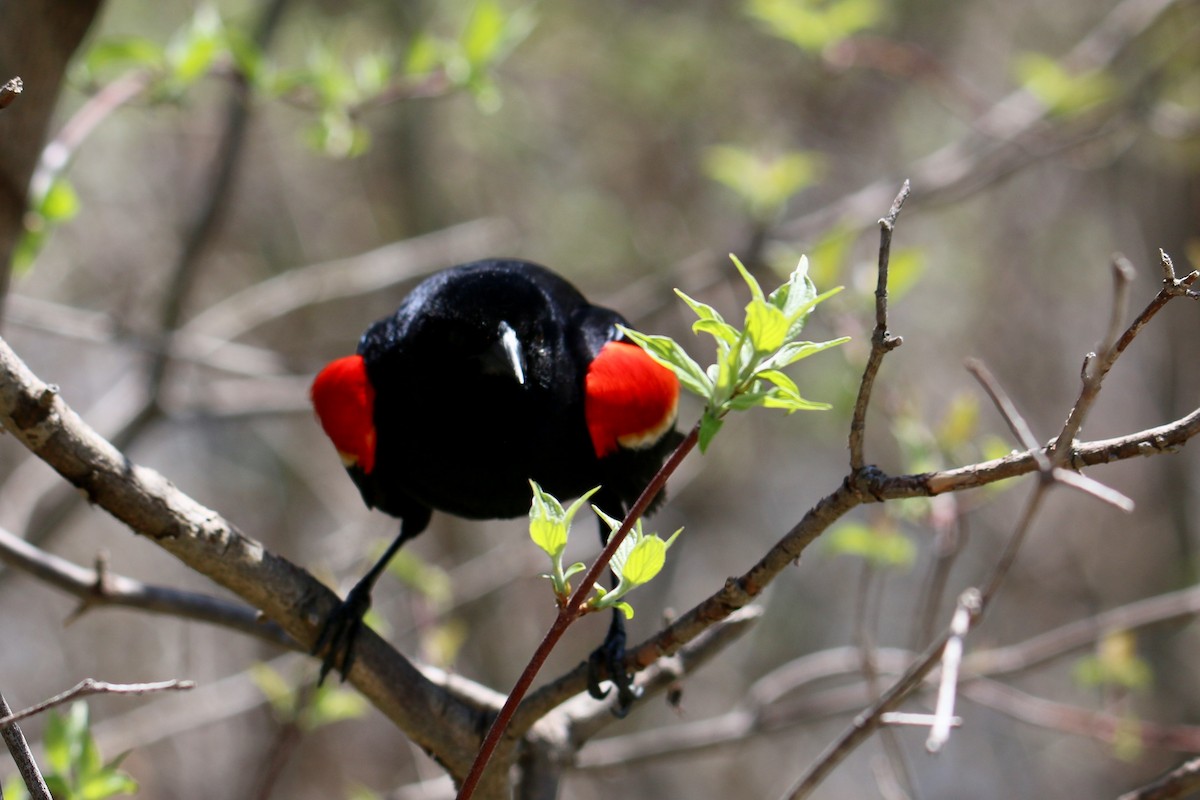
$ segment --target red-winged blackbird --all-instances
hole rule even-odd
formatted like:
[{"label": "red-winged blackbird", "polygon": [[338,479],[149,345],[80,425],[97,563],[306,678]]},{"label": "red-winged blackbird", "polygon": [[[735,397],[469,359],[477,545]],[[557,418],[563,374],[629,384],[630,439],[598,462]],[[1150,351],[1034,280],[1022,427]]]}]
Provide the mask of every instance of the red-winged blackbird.
[{"label": "red-winged blackbird", "polygon": [[[402,520],[399,536],[326,622],[314,652],[327,648],[320,679],[336,666],[348,675],[353,661],[352,649],[376,579],[401,545],[424,530],[434,509],[474,519],[515,517],[528,511],[531,501],[530,478],[561,499],[573,497],[600,485],[593,502],[611,516],[621,517],[681,438],[673,427],[679,387],[674,375],[621,336],[616,326],[626,322],[616,312],[590,304],[572,285],[544,267],[520,260],[486,260],[445,269],[420,283],[392,315],[373,324],[362,336],[355,355],[333,361],[317,375],[310,392],[317,415],[366,503]],[[592,676],[602,663],[617,686],[621,708],[634,698],[623,666],[624,628],[617,612],[604,644],[592,655]],[[593,676],[591,692],[602,696]]]}]

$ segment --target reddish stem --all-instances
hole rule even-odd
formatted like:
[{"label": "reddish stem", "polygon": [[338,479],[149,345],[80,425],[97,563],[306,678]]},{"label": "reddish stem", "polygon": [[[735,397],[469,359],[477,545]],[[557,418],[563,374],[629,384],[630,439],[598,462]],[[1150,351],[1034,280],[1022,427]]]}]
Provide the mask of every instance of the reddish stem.
[{"label": "reddish stem", "polygon": [[660,468],[633,505],[620,526],[610,537],[604,549],[588,571],[566,604],[561,607],[556,618],[532,656],[493,722],[457,795],[457,800],[470,800],[483,774],[520,703],[549,655],[569,626],[583,614],[583,607],[595,584],[630,530],[698,441],[699,427],[698,422]]}]

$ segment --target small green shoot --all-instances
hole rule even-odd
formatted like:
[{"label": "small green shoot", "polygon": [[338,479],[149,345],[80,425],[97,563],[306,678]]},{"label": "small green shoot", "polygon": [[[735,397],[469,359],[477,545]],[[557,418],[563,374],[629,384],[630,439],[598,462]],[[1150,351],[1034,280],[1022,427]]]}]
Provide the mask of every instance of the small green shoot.
[{"label": "small green shoot", "polygon": [[823,342],[799,341],[807,317],[819,303],[840,291],[840,287],[819,295],[808,275],[808,259],[803,256],[785,283],[767,296],[756,280],[736,256],[730,256],[751,291],[751,301],[746,305],[744,326],[740,329],[727,322],[714,308],[675,290],[699,318],[693,325],[693,332],[711,334],[717,345],[717,361],[704,370],[670,337],[644,334],[624,328],[623,332],[676,375],[682,386],[707,401],[700,422],[699,446],[704,453],[730,411],[755,407],[776,408],[791,413],[801,410],[827,410],[830,404],[805,400],[794,381],[780,370],[794,363],[849,340],[845,337]]},{"label": "small green shoot", "polygon": [[[615,607],[620,609],[628,619],[634,616],[633,608],[621,599],[630,591],[649,582],[660,572],[664,565],[666,552],[682,531],[681,527],[664,542],[656,533],[645,534],[640,517],[617,550],[610,563],[610,567],[618,579],[618,585],[610,591],[595,586],[597,596],[589,600],[588,609],[597,610]],[[611,528],[610,536],[620,528],[622,521],[611,517],[593,505],[593,511]]]},{"label": "small green shoot", "polygon": [[576,513],[600,487],[595,487],[576,500],[569,508],[565,509],[557,499],[543,490],[536,482],[531,480],[533,499],[530,511],[530,537],[551,559],[552,571],[544,576],[551,580],[555,594],[561,604],[565,603],[571,592],[569,578],[585,569],[585,565],[577,562],[564,569],[562,559],[567,543],[571,524]]},{"label": "small green shoot", "polygon": [[[111,797],[134,795],[139,787],[133,778],[118,768],[128,753],[122,754],[107,762],[102,761],[91,732],[88,705],[81,700],[71,704],[66,713],[50,712],[44,735],[45,760],[43,777],[55,800],[104,800]],[[4,797],[10,800],[27,800],[29,793],[18,777],[3,786]]]},{"label": "small green shoot", "polygon": [[[640,518],[616,551],[609,565],[618,579],[618,586],[610,592],[595,586],[597,595],[589,599],[585,610],[592,611],[615,607],[620,608],[627,618],[633,616],[633,608],[621,599],[631,590],[650,581],[662,570],[667,550],[682,530],[678,530],[666,542],[654,534],[644,534]],[[568,578],[586,569],[585,565],[577,562],[564,569],[561,556],[565,550],[573,517],[588,499],[598,491],[599,486],[586,493],[565,510],[558,500],[532,481],[533,497],[530,513],[530,533],[532,540],[551,558],[552,570],[542,576],[551,580],[560,606],[566,603],[572,593]],[[593,511],[615,532],[622,522],[612,518],[593,505]]]}]

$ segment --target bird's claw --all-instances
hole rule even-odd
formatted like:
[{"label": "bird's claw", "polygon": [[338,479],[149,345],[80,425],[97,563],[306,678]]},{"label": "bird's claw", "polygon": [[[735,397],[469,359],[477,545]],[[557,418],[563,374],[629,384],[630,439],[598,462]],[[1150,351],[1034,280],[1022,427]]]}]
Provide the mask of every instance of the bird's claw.
[{"label": "bird's claw", "polygon": [[363,627],[363,618],[371,603],[370,591],[360,591],[360,586],[355,586],[343,601],[330,612],[325,621],[311,651],[315,655],[323,655],[318,681],[318,685],[322,684],[330,672],[340,670],[343,682],[349,674],[354,663],[354,645]]},{"label": "bird's claw", "polygon": [[617,690],[616,702],[612,709],[613,715],[621,719],[627,714],[634,701],[640,696],[641,692],[633,683],[633,676],[624,669],[625,647],[625,638],[622,630],[620,635],[614,635],[612,631],[601,645],[589,656],[587,677],[589,694],[600,701],[609,695],[610,690],[601,687],[601,674],[604,674]]}]

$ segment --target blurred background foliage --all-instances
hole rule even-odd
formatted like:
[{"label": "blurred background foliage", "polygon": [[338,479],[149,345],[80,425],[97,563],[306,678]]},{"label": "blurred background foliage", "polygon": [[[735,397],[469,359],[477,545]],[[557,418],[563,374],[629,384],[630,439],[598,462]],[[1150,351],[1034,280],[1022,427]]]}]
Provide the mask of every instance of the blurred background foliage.
[{"label": "blurred background foliage", "polygon": [[[694,343],[671,286],[732,312],[745,302],[730,251],[773,286],[807,252],[818,288],[848,287],[814,315],[808,336],[854,340],[807,364],[797,377],[803,395],[835,405],[827,414],[741,416],[684,469],[653,529],[689,531],[638,605],[630,637],[642,639],[669,608],[686,609],[741,572],[845,474],[847,424],[870,336],[877,221],[907,176],[915,186],[895,237],[892,325],[906,343],[886,359],[869,422],[868,458],[892,474],[956,466],[1007,452],[1013,442],[960,365],[970,355],[990,364],[1043,439],[1055,434],[1077,390],[1080,362],[1107,324],[1110,253],[1120,249],[1139,266],[1135,306],[1157,290],[1159,246],[1186,272],[1200,255],[1200,10],[1191,2],[1128,0],[1119,3],[827,0],[402,3],[110,0],[69,72],[54,130],[59,136],[35,176],[4,327],[12,346],[90,422],[272,549],[344,587],[394,534],[392,520],[367,512],[307,409],[306,381],[326,359],[349,352],[366,324],[391,310],[421,274],[453,262],[502,253],[544,262],[645,329]],[[18,707],[89,676],[111,680],[197,679],[201,690],[147,701],[93,699],[91,728],[105,759],[132,748],[120,765],[150,798],[251,797],[271,776],[277,797],[420,797],[395,790],[441,773],[380,716],[341,698],[288,698],[316,667],[225,630],[127,611],[94,611],[62,627],[75,602],[11,570],[0,577],[5,694]],[[1010,486],[863,510],[770,589],[757,631],[685,683],[679,710],[655,701],[610,731],[615,736],[729,712],[756,680],[795,658],[840,645],[914,647],[948,620],[955,596],[987,573],[1028,489]],[[1077,496],[1054,496],[993,611],[968,648],[1017,643],[1044,630],[1195,581],[1197,458],[1187,451],[1098,473],[1139,504],[1131,519]],[[553,614],[524,525],[438,518],[380,584],[373,623],[405,652],[506,690]],[[1111,797],[1178,760],[1127,735],[1100,742],[964,702],[964,726],[939,758],[925,756],[921,731],[896,733],[915,797]],[[1021,691],[1129,719],[1184,724],[1200,717],[1195,624],[1179,623],[1124,633],[1009,679]],[[850,717],[817,709],[802,723],[719,750],[572,774],[565,796],[778,796]],[[3,449],[2,524],[82,564],[106,550],[112,570],[160,584],[213,588],[69,494],[12,444]],[[1092,440],[1176,419],[1197,404],[1195,308],[1177,304],[1144,333],[1111,377],[1084,435]],[[873,742],[833,775],[820,797],[874,797],[881,749]],[[574,666],[603,635],[593,619],[564,643],[544,674]],[[244,146],[229,163],[229,132],[244,112]],[[595,552],[577,535],[569,560]]]}]

